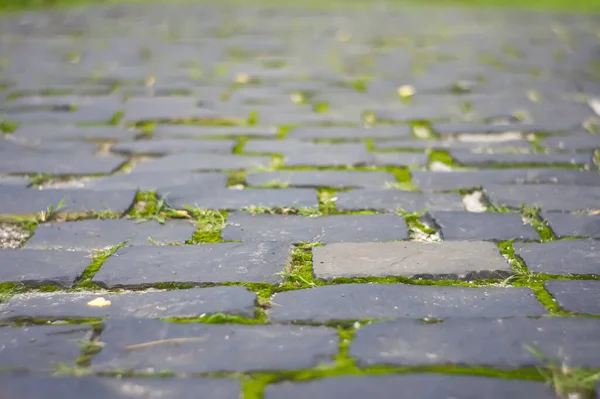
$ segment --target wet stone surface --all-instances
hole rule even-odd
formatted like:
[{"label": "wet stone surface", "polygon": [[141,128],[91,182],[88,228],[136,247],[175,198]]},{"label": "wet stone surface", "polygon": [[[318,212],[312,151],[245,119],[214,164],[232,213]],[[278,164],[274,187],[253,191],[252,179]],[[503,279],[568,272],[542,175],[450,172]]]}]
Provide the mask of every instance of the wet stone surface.
[{"label": "wet stone surface", "polygon": [[[527,381],[542,362],[524,348],[528,344],[559,365],[600,367],[598,303],[600,218],[598,35],[600,20],[597,14],[508,10],[441,6],[404,8],[391,3],[312,7],[275,4],[212,2],[197,4],[160,1],[143,4],[105,4],[0,15],[0,391],[1,399],[73,398],[109,399],[276,398],[555,398],[551,385]],[[94,253],[127,241],[119,250]]]},{"label": "wet stone surface", "polygon": [[188,221],[169,221],[161,225],[157,221],[138,222],[131,220],[117,219],[115,220],[90,220],[74,222],[49,223],[38,227],[33,235],[28,241],[24,248],[39,249],[59,249],[81,251],[89,251],[95,249],[102,249],[123,243],[127,246],[147,246],[172,243],[182,243],[191,239],[196,227]]},{"label": "wet stone surface", "polygon": [[313,248],[313,264],[315,276],[320,279],[329,280],[339,277],[398,276],[414,278],[447,279],[462,279],[467,280],[476,279],[499,278],[512,274],[511,268],[501,255],[498,249],[494,244],[486,242],[457,242],[426,243],[412,242],[382,243],[334,244]]},{"label": "wet stone surface", "polygon": [[160,379],[138,378],[84,377],[67,376],[53,377],[34,375],[15,375],[7,374],[0,374],[0,389],[10,398],[44,399],[50,397],[62,398],[79,397],[86,397],[92,399],[124,399],[137,398],[150,399],[160,395],[164,397],[174,397],[182,399],[196,399],[199,390],[209,397],[217,399],[235,399],[239,397],[241,385],[238,381],[227,379],[214,379],[199,377],[192,379]]},{"label": "wet stone surface", "polygon": [[540,382],[508,380],[481,377],[440,375],[432,374],[385,376],[344,376],[306,382],[285,382],[269,386],[265,390],[265,399],[299,399],[309,397],[319,399],[338,397],[357,399],[367,396],[376,399],[385,399],[390,398],[390,393],[398,397],[417,397],[425,399],[437,399],[445,397],[468,397],[474,395],[491,399],[502,399],[508,397],[519,397],[537,399],[552,399],[557,398],[548,386]]},{"label": "wet stone surface", "polygon": [[298,321],[325,322],[333,320],[373,319],[386,318],[436,318],[459,317],[491,317],[530,316],[542,315],[547,313],[529,289],[501,288],[476,288],[421,286],[386,284],[351,284],[320,287],[312,289],[299,290],[275,294],[272,301],[277,304],[268,311],[269,318],[274,321]]},{"label": "wet stone surface", "polygon": [[[120,293],[37,293],[16,295],[7,302],[0,304],[0,319],[5,320],[26,319],[33,318],[59,320],[78,318],[108,318],[123,317],[156,318],[174,317],[185,318],[199,317],[205,314],[223,313],[252,318],[254,315],[255,295],[243,287],[210,287],[212,288],[163,291]],[[99,307],[88,304],[98,298],[103,298],[110,302],[109,306]]]},{"label": "wet stone surface", "polygon": [[403,240],[408,238],[408,231],[403,217],[398,215],[342,215],[314,217],[272,215],[265,214],[253,215],[241,212],[237,212],[229,215],[227,225],[222,232],[222,240],[251,241],[283,241],[295,243],[308,242],[320,242],[324,243],[343,242],[375,242]]},{"label": "wet stone surface", "polygon": [[[310,368],[322,363],[330,362],[338,347],[338,337],[335,329],[326,327],[298,326],[263,326],[176,324],[152,320],[117,319],[106,322],[101,337],[105,345],[101,353],[93,359],[92,366],[95,371],[107,371],[121,369],[132,369],[140,372],[167,369],[177,372],[223,372],[295,369]],[[203,362],[198,362],[197,358],[202,358]]]}]

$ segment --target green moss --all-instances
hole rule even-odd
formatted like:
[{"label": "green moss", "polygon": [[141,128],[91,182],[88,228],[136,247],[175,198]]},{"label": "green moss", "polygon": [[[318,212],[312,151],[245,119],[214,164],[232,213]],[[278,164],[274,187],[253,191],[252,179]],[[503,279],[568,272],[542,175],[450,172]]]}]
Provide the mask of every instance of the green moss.
[{"label": "green moss", "polygon": [[7,300],[14,295],[22,292],[26,289],[21,285],[9,282],[0,282],[0,302],[8,301]]},{"label": "green moss", "polygon": [[317,195],[319,203],[319,208],[321,215],[328,215],[337,214],[335,201],[337,200],[336,193],[342,190],[332,188],[322,187],[317,189]]},{"label": "green moss", "polygon": [[239,138],[236,144],[233,149],[232,153],[235,154],[243,154],[244,152],[243,150],[245,146],[248,141],[248,138],[242,137],[240,138]]},{"label": "green moss", "polygon": [[90,366],[92,358],[102,350],[103,344],[93,341],[82,341],[80,344],[81,353],[76,363],[77,366],[86,368]]},{"label": "green moss", "polygon": [[541,217],[540,217],[538,208],[524,207],[521,210],[521,214],[527,223],[531,225],[538,233],[542,242],[555,241],[556,237],[551,229],[546,222],[542,221]]},{"label": "green moss", "polygon": [[429,153],[429,165],[431,165],[435,162],[439,162],[449,166],[453,168],[460,167],[453,158],[449,155],[448,151],[442,150],[430,150]]},{"label": "green moss", "polygon": [[420,219],[425,215],[425,211],[410,213],[403,211],[397,212],[404,217],[406,223],[410,234],[417,234],[421,233],[430,236],[436,233],[436,229],[431,227],[426,226]]},{"label": "green moss", "polygon": [[319,102],[313,103],[313,110],[314,112],[323,114],[328,112],[330,107],[328,102],[320,101],[322,102]]},{"label": "green moss", "polygon": [[37,289],[41,292],[51,292],[60,291],[60,287],[54,286],[41,286]]},{"label": "green moss", "polygon": [[278,128],[277,135],[277,139],[285,139],[291,130],[298,126],[294,125],[280,125]]},{"label": "green moss", "polygon": [[19,124],[15,122],[11,122],[6,120],[0,120],[0,133],[3,133],[8,134],[12,133],[18,128]]},{"label": "green moss", "polygon": [[251,111],[249,114],[247,121],[247,125],[250,126],[255,126],[259,124],[259,115],[258,111]]},{"label": "green moss", "polygon": [[229,186],[245,185],[245,178],[248,172],[244,171],[234,171],[229,173],[229,176],[227,184]]},{"label": "green moss", "polygon": [[223,211],[197,208],[184,205],[186,210],[196,222],[197,227],[191,239],[186,243],[188,244],[215,243],[222,242],[221,233],[226,224],[227,212]]},{"label": "green moss", "polygon": [[103,250],[96,251],[93,256],[90,264],[84,271],[75,286],[79,288],[92,289],[98,289],[100,288],[91,281],[95,275],[100,269],[104,262],[113,254],[119,249],[125,246],[128,241],[119,244],[111,247],[107,249]]},{"label": "green moss", "polygon": [[125,112],[121,110],[122,111],[117,111],[108,122],[111,125],[119,125],[125,114]]},{"label": "green moss", "polygon": [[193,318],[168,318],[160,319],[165,321],[183,324],[193,323],[214,324],[242,324],[247,325],[264,324],[261,320],[248,318],[236,315],[227,314],[223,313],[215,313]]}]

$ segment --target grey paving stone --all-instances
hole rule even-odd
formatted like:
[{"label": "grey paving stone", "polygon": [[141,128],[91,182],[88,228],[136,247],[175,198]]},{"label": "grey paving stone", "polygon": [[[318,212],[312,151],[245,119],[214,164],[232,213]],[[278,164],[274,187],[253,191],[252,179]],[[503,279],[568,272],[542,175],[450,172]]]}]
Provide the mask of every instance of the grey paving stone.
[{"label": "grey paving stone", "polygon": [[91,154],[87,155],[70,154],[66,158],[64,153],[58,153],[34,154],[26,152],[2,156],[0,160],[0,172],[5,174],[14,173],[28,174],[43,173],[55,175],[68,174],[92,174],[103,173],[107,174],[112,172],[125,162],[125,159],[120,157],[96,157]]},{"label": "grey paving stone", "polygon": [[510,150],[527,150],[531,149],[531,145],[526,140],[514,140],[503,142],[478,142],[451,140],[392,140],[386,141],[375,142],[374,147],[377,150],[403,149],[416,150],[464,150],[477,153],[504,152]]},{"label": "grey paving stone", "polygon": [[281,277],[276,274],[282,271],[287,264],[291,249],[289,243],[259,242],[257,243],[223,243],[186,246],[136,247],[121,249],[107,259],[100,270],[93,278],[93,282],[108,288],[146,286],[164,282],[175,283],[210,284],[228,282],[262,282],[275,284],[281,281]]},{"label": "grey paving stone", "polygon": [[600,185],[600,174],[592,171],[566,170],[550,168],[546,169],[508,169],[446,172],[436,172],[411,170],[412,182],[421,190],[434,191],[475,188],[485,185],[500,184],[549,184],[572,185]]},{"label": "grey paving stone", "polygon": [[285,208],[292,208],[317,207],[318,203],[316,191],[312,189],[250,189],[236,190],[232,189],[216,190],[199,190],[193,187],[181,186],[163,188],[157,192],[163,197],[166,195],[166,201],[172,208],[182,209],[186,205],[202,208],[229,210],[238,210],[246,207],[261,206],[272,208],[282,207]]},{"label": "grey paving stone", "polygon": [[373,242],[403,240],[408,238],[408,232],[404,218],[398,215],[341,215],[316,217],[288,216],[264,214],[252,215],[248,213],[233,213],[228,216],[228,222],[222,233],[223,240],[260,241],[283,241],[296,243],[303,242],[321,242],[325,243],[338,242]]},{"label": "grey paving stone", "polygon": [[512,273],[510,266],[493,243],[473,241],[455,241],[435,243],[403,242],[350,244],[350,243],[333,244],[313,248],[313,268],[316,278],[331,280],[338,277],[401,276],[412,278],[441,279],[459,279],[468,280],[506,277]]},{"label": "grey paving stone", "polygon": [[600,281],[594,280],[552,280],[544,283],[544,286],[550,293],[562,308],[568,311],[582,313],[600,315]]},{"label": "grey paving stone", "polygon": [[64,207],[59,212],[81,212],[109,210],[117,212],[125,212],[132,204],[135,197],[135,190],[130,190],[108,191],[99,192],[91,190],[77,190],[45,189],[41,190],[33,188],[29,189],[13,185],[0,185],[0,214],[34,214],[42,211],[46,211],[50,205],[57,207],[62,200]]},{"label": "grey paving stone", "polygon": [[57,186],[53,184],[52,188],[74,188],[79,187],[97,190],[131,190],[154,191],[164,188],[176,186],[188,186],[203,190],[222,189],[227,188],[228,174],[215,172],[211,173],[183,172],[179,171],[167,172],[156,171],[154,172],[140,172],[117,174],[111,176],[87,179]]},{"label": "grey paving stone", "polygon": [[176,121],[188,119],[200,119],[214,117],[218,115],[215,111],[197,107],[195,98],[182,96],[169,96],[165,97],[135,97],[128,100],[125,106],[125,114],[123,118],[123,122],[128,123],[143,121]]},{"label": "grey paving stone", "polygon": [[[224,313],[242,316],[250,318],[254,317],[256,296],[243,287],[226,286],[192,289],[123,293],[86,293],[82,292],[66,293],[31,293],[15,295],[6,302],[0,304],[0,320],[11,320],[29,318],[56,319],[61,320],[76,318],[104,318],[127,317],[150,318],[183,317],[198,317],[204,314]],[[100,297],[104,298],[112,303],[108,307],[89,307],[88,302]]]},{"label": "grey paving stone", "polygon": [[[92,369],[99,371],[125,369],[137,371],[160,370],[168,369],[174,372],[224,372],[297,369],[311,368],[323,363],[331,362],[333,356],[338,350],[338,334],[334,328],[305,326],[263,325],[246,326],[242,325],[179,324],[143,319],[125,319],[106,322],[100,339],[105,343],[103,350],[92,361]],[[162,344],[143,346],[135,346],[160,340]]]},{"label": "grey paving stone", "polygon": [[80,140],[95,139],[114,140],[133,139],[138,132],[134,130],[113,126],[104,126],[86,127],[71,125],[61,125],[39,124],[33,125],[25,124],[20,126],[14,133],[16,137],[20,137],[29,139],[54,140]]},{"label": "grey paving stone", "polygon": [[557,241],[540,244],[532,243],[527,243],[515,245],[515,254],[522,258],[530,271],[541,273],[568,275],[571,274],[581,274],[600,275],[600,258],[597,256],[600,245],[598,241],[590,240],[566,240],[564,241]]},{"label": "grey paving stone", "polygon": [[108,220],[88,220],[73,222],[65,222],[44,224],[36,228],[34,235],[27,242],[24,248],[39,249],[60,249],[80,251],[88,251],[113,246],[128,241],[126,246],[148,246],[157,244],[150,241],[149,236],[154,242],[165,244],[172,242],[182,243],[190,239],[197,227],[188,221],[171,220],[161,224],[155,221],[149,221],[140,223],[133,220],[117,219]]},{"label": "grey paving stone", "polygon": [[25,369],[35,371],[53,372],[58,364],[69,366],[74,366],[80,354],[80,342],[90,338],[91,332],[91,325],[68,325],[66,326],[34,326],[17,328],[7,327],[0,328],[0,366],[4,369]]},{"label": "grey paving stone", "polygon": [[118,143],[110,148],[112,152],[128,154],[162,155],[184,153],[222,153],[231,154],[236,142],[228,140],[196,140],[174,139],[166,139],[164,140],[143,140],[131,142],[126,142]]},{"label": "grey paving stone", "polygon": [[359,166],[370,165],[375,164],[374,155],[368,152],[366,148],[362,145],[353,146],[340,144],[315,144],[314,148],[303,151],[297,151],[284,153],[284,164],[289,167],[306,166]]},{"label": "grey paving stone", "polygon": [[537,358],[525,348],[525,345],[533,346],[550,359],[568,359],[569,367],[598,367],[600,360],[596,354],[600,344],[600,338],[596,333],[600,327],[600,320],[588,318],[528,318],[515,317],[506,319],[474,318],[465,318],[448,319],[440,323],[425,323],[415,320],[403,320],[370,324],[358,330],[350,348],[350,356],[356,357],[360,366],[378,364],[410,366],[425,365],[446,365],[481,366],[503,368],[519,368],[545,364],[546,360]]},{"label": "grey paving stone", "polygon": [[473,153],[461,151],[450,151],[450,155],[461,164],[469,166],[473,165],[480,166],[503,164],[524,164],[547,165],[569,164],[572,165],[593,165],[593,155],[588,153],[550,154],[512,154],[489,154]]},{"label": "grey paving stone", "polygon": [[322,187],[345,188],[372,188],[377,187],[381,188],[385,187],[387,183],[393,183],[397,181],[393,173],[381,172],[330,171],[281,171],[277,172],[249,173],[246,177],[246,183],[251,186],[262,186],[275,183],[284,184],[294,187]]},{"label": "grey paving stone", "polygon": [[355,211],[368,210],[394,212],[401,210],[411,213],[426,210],[465,210],[460,195],[454,193],[446,194],[436,194],[432,195],[398,190],[394,189],[363,189],[337,193],[336,209],[343,211]]},{"label": "grey paving stone", "polygon": [[346,285],[333,285],[301,290],[278,293],[273,296],[272,301],[276,306],[271,307],[267,312],[270,320],[277,322],[301,321],[324,322],[335,320],[344,320],[392,318],[502,317],[521,316],[537,316],[548,314],[530,289],[500,288],[474,288],[388,284],[350,284]]},{"label": "grey paving stone", "polygon": [[301,382],[285,382],[266,386],[264,399],[300,399],[308,397],[316,399],[338,398],[357,399],[367,397],[375,399],[387,399],[411,397],[426,399],[471,398],[502,399],[506,398],[537,399],[556,399],[557,397],[549,386],[541,382],[510,380],[505,379],[470,376],[431,374],[392,375],[378,376],[348,376],[332,377],[313,381]]},{"label": "grey paving stone", "polygon": [[376,165],[389,166],[406,166],[413,165],[425,167],[428,163],[428,158],[429,158],[427,154],[411,153],[399,153],[375,153],[373,154],[375,161],[374,161]]},{"label": "grey paving stone", "polygon": [[33,286],[54,285],[67,288],[71,287],[89,265],[91,261],[87,255],[82,253],[63,251],[42,251],[26,249],[19,249],[8,248],[4,249],[0,249],[0,264],[7,266],[0,269],[0,281]]},{"label": "grey paving stone", "polygon": [[268,167],[271,163],[271,158],[263,156],[245,156],[225,154],[214,154],[210,153],[196,154],[187,154],[180,154],[168,155],[161,158],[137,164],[133,168],[132,173],[147,172],[176,171],[184,171],[201,170],[206,171],[229,170],[238,170],[262,167]]},{"label": "grey paving stone", "polygon": [[550,212],[543,212],[542,216],[554,233],[559,238],[572,236],[585,237],[600,238],[600,215],[574,214]]},{"label": "grey paving stone", "polygon": [[85,397],[91,399],[158,399],[167,398],[194,399],[198,398],[198,392],[202,392],[202,396],[218,399],[236,399],[240,396],[241,385],[239,381],[232,379],[214,379],[203,377],[198,377],[182,379],[174,378],[167,379],[163,378],[154,379],[150,378],[128,378],[124,379],[112,377],[88,377],[68,376],[54,377],[35,375],[12,375],[7,373],[0,376],[0,390],[11,399],[23,399],[72,398]]},{"label": "grey paving stone", "polygon": [[504,185],[484,184],[484,192],[492,203],[501,206],[507,206],[511,208],[518,209],[524,204],[534,207],[538,207],[545,211],[577,211],[594,210],[600,208],[600,187],[595,187],[576,185],[553,185],[547,184],[541,185]]},{"label": "grey paving stone", "polygon": [[412,136],[412,129],[410,125],[399,125],[397,126],[354,127],[345,127],[337,126],[325,127],[313,126],[296,128],[291,130],[288,137],[294,139],[314,140],[315,139],[349,139],[372,138],[384,138],[388,139],[397,138],[408,138]]},{"label": "grey paving stone", "polygon": [[543,147],[553,149],[574,151],[585,150],[594,150],[600,148],[600,136],[584,132],[576,134],[572,134],[564,136],[557,136],[547,137],[540,140],[540,143]]},{"label": "grey paving stone", "polygon": [[437,135],[444,136],[448,136],[464,134],[480,134],[484,135],[495,134],[500,134],[512,132],[527,133],[534,133],[552,130],[545,125],[539,124],[482,124],[460,123],[451,123],[449,124],[433,124],[432,129]]},{"label": "grey paving stone", "polygon": [[166,138],[171,138],[180,137],[187,138],[213,136],[254,136],[275,137],[277,134],[277,128],[268,126],[233,126],[229,127],[225,126],[201,126],[179,125],[172,125],[158,124],[153,131],[153,137]]},{"label": "grey paving stone", "polygon": [[481,213],[446,211],[435,211],[430,214],[440,228],[443,240],[492,240],[496,241],[517,240],[539,240],[539,235],[531,226],[524,223],[520,214],[514,213],[497,213],[489,212]]}]

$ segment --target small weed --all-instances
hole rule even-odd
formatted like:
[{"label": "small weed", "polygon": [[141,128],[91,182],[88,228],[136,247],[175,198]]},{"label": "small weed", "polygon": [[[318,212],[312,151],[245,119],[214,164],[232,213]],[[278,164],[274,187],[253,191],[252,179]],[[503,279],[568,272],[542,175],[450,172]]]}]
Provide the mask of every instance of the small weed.
[{"label": "small weed", "polygon": [[538,233],[542,242],[555,241],[556,237],[551,229],[546,222],[542,221],[539,215],[539,209],[526,207],[524,206],[521,210],[521,214],[523,218],[526,223],[531,225]]},{"label": "small weed", "polygon": [[109,121],[108,123],[111,125],[119,125],[125,114],[125,112],[121,110],[116,112]]},{"label": "small weed", "polygon": [[547,383],[553,387],[558,396],[564,399],[570,399],[574,398],[581,399],[594,399],[594,389],[597,381],[600,380],[600,371],[596,370],[588,370],[570,367],[565,363],[559,364],[554,360],[546,358],[539,349],[526,345],[525,349],[546,364],[537,369]]},{"label": "small weed", "polygon": [[188,205],[184,205],[184,208],[191,217],[196,220],[197,228],[188,244],[211,243],[221,242],[221,232],[226,224],[227,213],[223,211],[213,210],[200,208],[196,206],[194,207]]},{"label": "small weed", "polygon": [[39,223],[43,223],[48,222],[56,218],[60,211],[65,205],[66,197],[59,201],[59,203],[55,206],[52,204],[49,205],[46,210],[38,212],[34,217],[28,217],[18,216],[14,215],[10,217],[18,222],[23,224],[29,227],[33,226],[35,228]]},{"label": "small weed", "polygon": [[96,250],[92,256],[92,261],[88,267],[84,271],[76,286],[80,288],[94,289],[98,289],[99,287],[92,283],[92,279],[99,270],[108,257],[114,254],[118,249],[122,248],[129,242],[127,241],[124,242],[106,249],[100,250]]},{"label": "small weed", "polygon": [[322,244],[316,243],[302,243],[295,247],[292,253],[290,262],[279,275],[283,277],[282,287],[289,289],[312,288],[318,285],[323,285],[323,283],[315,279],[313,275],[312,264],[312,247]]},{"label": "small weed", "polygon": [[8,134],[12,133],[18,128],[19,124],[15,122],[10,122],[5,119],[1,119],[3,120],[0,120],[0,133],[3,133]]}]

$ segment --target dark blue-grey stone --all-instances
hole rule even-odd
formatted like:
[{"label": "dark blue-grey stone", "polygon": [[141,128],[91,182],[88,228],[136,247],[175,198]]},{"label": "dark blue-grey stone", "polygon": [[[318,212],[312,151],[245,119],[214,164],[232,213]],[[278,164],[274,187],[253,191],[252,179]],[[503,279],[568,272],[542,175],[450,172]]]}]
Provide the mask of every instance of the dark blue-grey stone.
[{"label": "dark blue-grey stone", "polygon": [[545,212],[541,215],[558,238],[573,236],[582,237],[600,238],[600,215],[575,214],[551,212]]},{"label": "dark blue-grey stone", "polygon": [[268,310],[269,319],[275,322],[303,321],[324,322],[335,320],[346,320],[392,318],[500,317],[523,316],[537,316],[547,314],[545,308],[539,303],[531,290],[527,288],[474,288],[386,284],[350,284],[346,285],[335,285],[278,293],[273,296],[272,302],[278,304]]},{"label": "dark blue-grey stone", "polygon": [[317,207],[318,203],[316,191],[311,189],[250,189],[236,190],[232,189],[210,190],[203,190],[188,186],[176,186],[158,190],[159,195],[164,197],[169,206],[180,209],[187,205],[193,207],[228,210],[238,210],[246,207],[259,206],[274,208],[280,207],[287,208],[294,208]]},{"label": "dark blue-grey stone", "polygon": [[579,133],[562,136],[557,136],[547,137],[540,140],[541,145],[546,148],[561,150],[577,151],[582,150],[594,150],[600,148],[600,135],[587,133],[588,132],[583,132]]},{"label": "dark blue-grey stone", "polygon": [[141,223],[133,220],[119,219],[110,219],[108,220],[88,220],[73,222],[65,222],[44,224],[36,228],[34,235],[28,241],[25,248],[38,249],[62,249],[80,251],[86,251],[113,246],[127,241],[127,246],[145,246],[159,244],[167,244],[173,242],[182,243],[192,238],[196,226],[188,221],[171,220],[161,224],[155,221],[149,221]]},{"label": "dark blue-grey stone", "polygon": [[531,226],[524,223],[520,214],[514,213],[496,213],[490,212],[480,213],[448,211],[435,211],[430,213],[436,224],[440,227],[443,240],[494,240],[498,241],[515,240],[539,240],[539,235]]},{"label": "dark blue-grey stone", "polygon": [[133,168],[133,173],[146,172],[181,171],[191,171],[196,170],[200,171],[233,170],[249,169],[253,168],[266,167],[271,164],[271,158],[263,156],[245,156],[229,154],[197,153],[199,154],[186,153],[180,154],[168,155],[164,157],[136,164]]},{"label": "dark blue-grey stone", "polygon": [[[0,305],[0,320],[10,320],[28,318],[63,320],[74,318],[95,318],[136,317],[140,318],[199,317],[205,314],[223,313],[237,315],[250,318],[254,317],[256,295],[243,287],[227,286],[225,287],[216,287],[162,291],[115,293],[100,292],[96,293],[83,292],[63,293],[29,293],[16,295]],[[100,297],[104,298],[112,303],[108,306],[102,307],[95,307],[87,305],[90,301]]]},{"label": "dark blue-grey stone", "polygon": [[132,378],[61,376],[56,377],[5,373],[0,375],[0,391],[10,399],[24,399],[73,398],[85,397],[89,399],[155,399],[162,398],[197,399],[200,391],[204,397],[214,399],[238,399],[240,395],[241,383],[233,379],[212,379],[204,377],[198,377],[182,379],[176,378]]},{"label": "dark blue-grey stone", "polygon": [[600,281],[596,280],[552,280],[544,283],[544,286],[563,309],[574,312],[581,313],[600,315]]},{"label": "dark blue-grey stone", "polygon": [[578,165],[593,165],[593,155],[590,153],[574,153],[546,154],[532,153],[528,154],[514,153],[492,154],[480,153],[473,153],[462,151],[450,151],[450,155],[461,164],[469,166],[483,166],[499,164],[524,164],[547,165],[557,165],[561,164]]},{"label": "dark blue-grey stone", "polygon": [[5,248],[7,249],[0,249],[0,264],[4,266],[0,270],[0,281],[32,286],[55,285],[67,288],[71,287],[89,265],[91,261],[88,255],[80,252],[21,249]]},{"label": "dark blue-grey stone", "polygon": [[509,169],[464,171],[438,172],[411,170],[412,181],[419,189],[429,191],[438,191],[475,188],[475,187],[504,184],[549,184],[572,185],[591,185],[600,186],[600,174],[592,171],[567,170],[554,168],[546,169]]},{"label": "dark blue-grey stone", "polygon": [[105,191],[99,192],[92,190],[62,189],[45,189],[41,190],[33,188],[29,189],[13,185],[0,185],[0,214],[11,214],[15,215],[26,214],[32,214],[47,210],[52,205],[56,211],[61,201],[63,206],[58,212],[84,212],[110,210],[116,212],[125,212],[133,203],[136,191],[132,190]]},{"label": "dark blue-grey stone", "polygon": [[228,175],[224,173],[213,172],[205,173],[175,171],[169,172],[155,171],[157,172],[138,172],[117,174],[110,176],[86,179],[73,184],[74,187],[81,186],[84,188],[95,190],[128,190],[155,191],[166,187],[179,186],[187,186],[194,187],[199,190],[209,191],[216,189],[223,189],[227,187]]},{"label": "dark blue-grey stone", "polygon": [[93,282],[107,288],[148,286],[159,283],[174,283],[211,284],[227,282],[260,282],[276,284],[282,280],[278,273],[282,272],[287,265],[291,248],[289,244],[272,242],[254,242],[252,243],[227,243],[181,246],[134,247],[121,249],[105,261],[100,270],[93,278]]},{"label": "dark blue-grey stone", "polygon": [[408,319],[370,324],[358,330],[350,346],[349,355],[357,359],[359,366],[381,365],[410,366],[451,365],[492,367],[497,368],[520,368],[545,365],[546,360],[537,357],[526,349],[527,345],[537,349],[549,359],[568,359],[569,367],[600,367],[600,359],[597,354],[600,349],[600,336],[596,333],[600,327],[600,319],[582,318],[574,319],[570,317],[534,318],[516,317],[504,319],[484,318],[451,318],[439,323],[428,323]]},{"label": "dark blue-grey stone", "polygon": [[143,140],[131,142],[126,142],[118,143],[111,147],[111,151],[116,153],[133,154],[158,155],[185,153],[223,153],[230,154],[235,146],[235,142],[228,140],[202,140],[166,139],[164,140]]},{"label": "dark blue-grey stone", "polygon": [[600,187],[595,187],[576,185],[541,184],[537,185],[497,185],[484,183],[484,192],[493,204],[500,206],[507,206],[514,209],[520,209],[522,205],[526,205],[540,208],[545,211],[581,211],[598,209],[600,205]]},{"label": "dark blue-grey stone", "polygon": [[539,244],[533,243],[527,243],[515,245],[515,254],[522,258],[530,271],[541,273],[568,275],[571,274],[581,274],[600,275],[600,257],[597,256],[600,249],[600,242],[592,240],[564,240]]},{"label": "dark blue-grey stone", "polygon": [[248,213],[236,212],[228,216],[228,222],[222,233],[223,240],[259,241],[278,241],[298,243],[303,242],[321,242],[325,243],[342,242],[376,242],[408,239],[408,231],[403,217],[398,215],[343,215],[311,217],[262,214],[252,215]]},{"label": "dark blue-grey stone", "polygon": [[313,126],[295,128],[289,132],[289,138],[294,139],[303,139],[307,140],[316,139],[342,139],[373,138],[377,139],[408,138],[412,136],[412,128],[408,125],[400,125],[396,126],[389,126],[359,127],[343,127],[339,126],[325,127],[311,127]]},{"label": "dark blue-grey stone", "polygon": [[173,138],[178,137],[187,138],[213,136],[258,136],[275,137],[277,133],[276,127],[262,126],[230,126],[201,126],[179,125],[170,125],[158,124],[153,131],[153,137],[168,138]]},{"label": "dark blue-grey stone", "polygon": [[411,213],[426,210],[465,210],[460,195],[454,193],[446,194],[426,194],[390,189],[363,189],[337,193],[336,209],[344,211],[356,211],[367,210],[393,212],[400,210]]},{"label": "dark blue-grey stone", "polygon": [[[89,339],[92,331],[91,325],[67,325],[65,326],[32,326],[16,328],[10,327],[0,327],[0,367],[4,369],[24,369],[34,371],[53,372],[58,365],[74,366],[80,354],[81,342]],[[5,390],[2,390],[4,398]]]},{"label": "dark blue-grey stone", "polygon": [[119,319],[106,322],[100,338],[105,344],[102,351],[92,360],[92,368],[97,371],[106,371],[124,369],[140,372],[167,370],[175,372],[237,372],[300,369],[308,369],[331,361],[338,350],[338,335],[336,329],[325,327],[273,325],[248,325],[180,324],[144,319]]},{"label": "dark blue-grey stone", "polygon": [[249,173],[246,177],[246,183],[251,186],[260,186],[278,183],[295,187],[322,187],[345,188],[373,188],[375,187],[384,188],[387,184],[396,182],[396,178],[392,173],[384,172],[333,171],[281,171],[277,172]]},{"label": "dark blue-grey stone", "polygon": [[423,399],[472,398],[499,399],[511,398],[520,399],[558,399],[551,387],[541,382],[512,380],[473,376],[448,375],[430,373],[426,374],[351,376],[332,377],[313,381],[299,382],[284,382],[266,386],[264,399],[303,399],[309,397],[315,399],[325,399],[334,398],[357,399],[368,397],[374,399],[416,398]]}]

